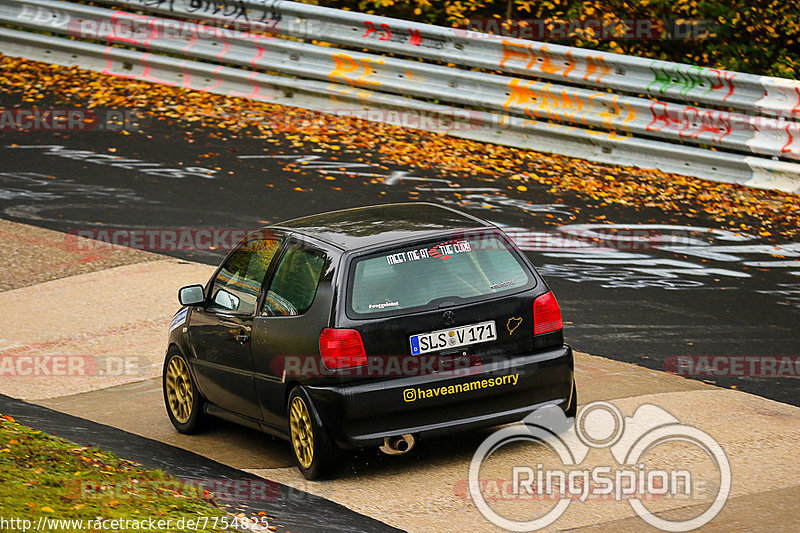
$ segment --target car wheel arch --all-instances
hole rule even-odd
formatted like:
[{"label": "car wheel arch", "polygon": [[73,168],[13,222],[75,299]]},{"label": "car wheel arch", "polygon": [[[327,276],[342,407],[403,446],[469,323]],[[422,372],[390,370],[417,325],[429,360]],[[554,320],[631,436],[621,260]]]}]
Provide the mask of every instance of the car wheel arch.
[{"label": "car wheel arch", "polygon": [[303,386],[298,380],[294,379],[289,381],[285,382],[284,397],[283,408],[284,406],[284,413],[286,417],[288,425],[288,404],[290,396],[295,387]]},{"label": "car wheel arch", "polygon": [[293,380],[286,383],[284,407],[286,411],[285,410],[287,428],[288,428],[289,418],[288,408],[289,406],[289,401],[293,390],[297,388],[303,388],[307,396],[306,400],[309,405],[309,409],[311,416],[315,418],[317,422],[330,437],[330,433],[319,408],[315,401],[313,396],[309,391],[307,386],[299,381]]},{"label": "car wheel arch", "polygon": [[[196,380],[192,372],[191,365],[187,358],[177,345],[170,344],[166,353],[162,372],[161,383],[164,402],[168,415],[174,426],[179,432],[189,434],[196,433],[202,430],[207,420],[204,407],[206,401],[202,393],[197,386]],[[183,380],[187,390],[191,392],[191,397],[187,401],[192,404],[188,412],[188,417],[185,421],[177,418],[168,394],[168,374],[172,368],[172,361],[177,360],[182,361],[181,365],[185,366],[185,371],[188,375]],[[171,388],[173,392],[178,389]],[[186,394],[181,392],[182,397]]]},{"label": "car wheel arch", "polygon": [[188,369],[194,382],[195,386],[205,400],[206,396],[198,380],[193,362],[194,358],[189,351],[185,349],[176,341],[171,341],[168,346],[166,353],[178,352],[183,356],[187,363]]}]

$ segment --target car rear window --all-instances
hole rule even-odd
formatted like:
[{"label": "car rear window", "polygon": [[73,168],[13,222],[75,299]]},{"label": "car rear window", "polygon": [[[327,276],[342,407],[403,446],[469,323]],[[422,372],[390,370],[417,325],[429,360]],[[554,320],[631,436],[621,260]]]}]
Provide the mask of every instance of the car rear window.
[{"label": "car rear window", "polygon": [[448,239],[441,239],[418,245],[399,248],[355,260],[351,272],[349,301],[350,311],[358,315],[392,314],[403,311],[433,309],[448,301],[457,304],[480,299],[496,294],[518,290],[529,285],[534,279],[518,256],[503,237],[496,233],[462,234]]}]

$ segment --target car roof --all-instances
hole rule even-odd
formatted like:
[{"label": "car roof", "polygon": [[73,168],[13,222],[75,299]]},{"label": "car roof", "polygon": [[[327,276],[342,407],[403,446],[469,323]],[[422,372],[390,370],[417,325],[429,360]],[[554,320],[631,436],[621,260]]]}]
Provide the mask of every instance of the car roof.
[{"label": "car roof", "polygon": [[348,251],[385,244],[419,239],[450,231],[495,228],[491,223],[448,207],[430,203],[410,202],[378,205],[340,210],[294,219],[268,226],[275,229],[284,229],[318,239]]}]

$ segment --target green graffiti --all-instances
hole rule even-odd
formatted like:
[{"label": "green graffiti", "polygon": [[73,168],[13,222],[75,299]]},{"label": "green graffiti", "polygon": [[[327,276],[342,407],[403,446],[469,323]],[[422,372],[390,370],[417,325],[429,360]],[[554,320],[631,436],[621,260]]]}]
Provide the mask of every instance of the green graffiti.
[{"label": "green graffiti", "polygon": [[[650,69],[653,74],[653,80],[646,89],[648,93],[658,92],[663,95],[673,88],[677,86],[681,95],[685,96],[694,89],[705,85],[704,78],[705,68],[693,65],[682,71],[680,66],[657,61],[653,61],[650,66]],[[711,84],[706,92],[711,90]]]},{"label": "green graffiti", "polygon": [[652,94],[654,92],[652,89],[653,85],[661,85],[661,87],[658,91],[662,94],[666,91],[667,87],[671,84],[672,80],[671,76],[667,74],[663,67],[660,70],[657,66],[660,62],[658,61],[653,61],[649,67],[653,74],[654,78],[647,88],[647,92]]},{"label": "green graffiti", "polygon": [[[685,83],[681,93],[684,96],[698,86],[702,87],[704,83],[703,80],[703,71],[706,70],[702,67],[692,65],[688,68],[684,74],[685,79]],[[695,71],[693,76],[693,70]]]}]

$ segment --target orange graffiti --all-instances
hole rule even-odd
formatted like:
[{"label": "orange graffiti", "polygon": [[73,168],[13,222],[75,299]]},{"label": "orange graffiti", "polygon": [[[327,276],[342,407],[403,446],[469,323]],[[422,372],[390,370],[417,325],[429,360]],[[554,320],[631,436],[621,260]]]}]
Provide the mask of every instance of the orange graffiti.
[{"label": "orange graffiti", "polygon": [[528,110],[530,103],[535,102],[539,99],[538,93],[530,88],[535,82],[531,81],[527,81],[515,78],[511,80],[508,86],[510,90],[509,96],[503,106],[506,111],[510,111],[510,107],[515,106],[520,106],[524,107],[526,114],[530,114]]},{"label": "orange graffiti", "polygon": [[[530,118],[542,118],[545,113],[550,120],[564,120],[574,122],[580,121],[585,125],[589,125],[584,114],[584,103],[578,95],[568,93],[566,88],[554,92],[552,84],[548,83],[537,89],[537,82],[530,80],[512,79],[508,86],[510,90],[509,95],[503,106],[509,112],[522,110]],[[591,98],[604,96],[604,93],[598,93]]]},{"label": "orange graffiti", "polygon": [[587,57],[586,62],[586,72],[583,78],[584,81],[588,81],[591,76],[597,72],[596,81],[598,82],[605,76],[611,72],[611,69],[601,57]]},{"label": "orange graffiti", "polygon": [[[553,116],[551,109],[559,106],[559,102],[557,97],[550,91],[551,84],[547,82],[544,86],[542,90],[542,98],[539,106],[538,107],[543,109],[547,114],[551,120],[556,120],[559,118]],[[553,103],[551,106],[549,103],[549,99],[552,99]]]},{"label": "orange graffiti", "polygon": [[[547,46],[542,46],[541,51],[542,58],[541,71],[547,74],[555,74],[560,70],[551,62],[551,58],[547,51],[549,51]],[[531,56],[536,55],[531,48]]]},{"label": "orange graffiti", "polygon": [[568,94],[565,88],[561,93],[561,102],[564,109],[564,115],[567,121],[574,121],[575,114],[582,109],[582,103],[580,99],[575,97],[574,101]]},{"label": "orange graffiti", "polygon": [[624,121],[623,122],[623,129],[627,129],[627,123],[635,119],[636,118],[636,114],[635,112],[627,102],[625,106],[627,109],[628,113]]},{"label": "orange graffiti", "polygon": [[[521,45],[505,39],[502,42],[503,56],[500,62],[501,67],[505,66],[505,63],[510,60],[523,61],[529,61],[531,56],[529,52],[529,47]],[[530,68],[532,61],[525,67]]]},{"label": "orange graffiti", "polygon": [[572,52],[571,50],[566,52],[568,68],[563,72],[563,77],[568,78],[571,71],[574,70],[575,66],[575,62],[572,57]]},{"label": "orange graffiti", "polygon": [[[554,60],[554,56],[546,45],[534,50],[533,45],[523,45],[504,39],[502,43],[503,56],[499,64],[503,68],[508,61],[514,61],[525,62],[525,70],[534,70],[538,67],[541,72],[545,74],[558,74],[562,69],[560,60]],[[575,61],[571,56],[571,52],[568,52],[565,62],[566,67],[560,75],[566,77],[575,67]]]},{"label": "orange graffiti", "polygon": [[383,64],[383,61],[379,61],[363,58],[357,60],[348,54],[341,53],[333,55],[335,65],[329,76],[330,81],[343,81],[354,86],[379,86],[380,82],[368,79],[369,76],[374,73],[373,64]]}]

